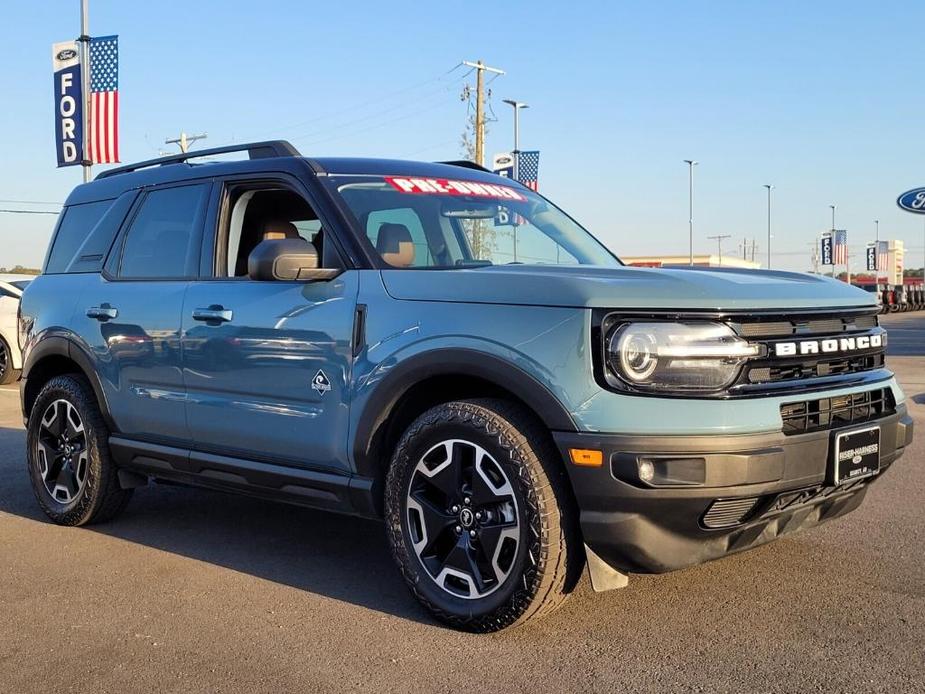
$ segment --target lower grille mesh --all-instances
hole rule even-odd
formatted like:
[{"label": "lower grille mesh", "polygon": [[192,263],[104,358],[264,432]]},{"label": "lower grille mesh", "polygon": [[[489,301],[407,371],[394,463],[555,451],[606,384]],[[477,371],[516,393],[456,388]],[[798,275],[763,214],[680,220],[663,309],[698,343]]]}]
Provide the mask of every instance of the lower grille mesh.
[{"label": "lower grille mesh", "polygon": [[758,504],[760,497],[719,500],[713,502],[704,516],[702,522],[705,527],[717,529],[735,526],[743,522]]}]

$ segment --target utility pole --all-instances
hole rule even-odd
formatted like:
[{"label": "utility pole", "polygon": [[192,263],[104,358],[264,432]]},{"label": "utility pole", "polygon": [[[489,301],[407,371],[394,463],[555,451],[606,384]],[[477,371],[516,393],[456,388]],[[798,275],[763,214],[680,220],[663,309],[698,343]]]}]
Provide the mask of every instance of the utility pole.
[{"label": "utility pole", "polygon": [[90,156],[89,140],[90,124],[89,101],[90,69],[89,60],[90,53],[89,48],[89,15],[88,0],[81,0],[81,28],[78,40],[80,52],[82,102],[83,154],[82,160],[83,182],[90,182],[91,175],[92,160]]},{"label": "utility pole", "polygon": [[722,267],[722,242],[724,239],[731,238],[731,235],[716,235],[706,237],[711,240],[716,240],[718,247],[718,265]]},{"label": "utility pole", "polygon": [[699,163],[697,161],[688,159],[683,161],[688,164],[689,168],[689,262],[690,266],[693,266],[693,184],[693,167]]},{"label": "utility pole", "polygon": [[772,239],[771,230],[771,192],[774,186],[770,184],[764,184],[764,186],[767,190],[767,265],[767,269],[771,269],[771,237]]},{"label": "utility pole", "polygon": [[485,126],[484,103],[484,89],[485,85],[484,78],[485,71],[500,75],[506,74],[502,70],[485,65],[482,60],[476,62],[463,61],[463,65],[471,67],[477,70],[475,141],[475,149],[476,163],[483,167],[484,163],[484,134]]},{"label": "utility pole", "polygon": [[207,133],[203,133],[195,135],[188,135],[184,132],[181,131],[180,135],[176,138],[170,139],[172,138],[165,139],[165,144],[176,144],[179,146],[181,153],[187,153],[191,144],[199,140],[205,139],[208,137]]}]

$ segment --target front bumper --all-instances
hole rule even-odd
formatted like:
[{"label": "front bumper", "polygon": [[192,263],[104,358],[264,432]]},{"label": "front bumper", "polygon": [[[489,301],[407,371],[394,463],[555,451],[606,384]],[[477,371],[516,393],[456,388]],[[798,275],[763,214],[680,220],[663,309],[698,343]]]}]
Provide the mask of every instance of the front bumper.
[{"label": "front bumper", "polygon": [[[585,543],[610,566],[623,572],[660,573],[711,560],[762,544],[781,536],[848,513],[861,503],[870,484],[880,477],[912,441],[913,424],[904,405],[898,404],[894,413],[867,423],[881,426],[881,465],[879,474],[836,487],[827,482],[828,465],[835,434],[858,426],[787,436],[780,432],[744,435],[642,436],[560,432],[554,435],[566,464],[580,511],[580,521]],[[679,487],[649,487],[627,471],[636,471],[638,458],[703,460],[703,483]],[[569,448],[603,450],[603,467],[581,467],[570,463]]]}]

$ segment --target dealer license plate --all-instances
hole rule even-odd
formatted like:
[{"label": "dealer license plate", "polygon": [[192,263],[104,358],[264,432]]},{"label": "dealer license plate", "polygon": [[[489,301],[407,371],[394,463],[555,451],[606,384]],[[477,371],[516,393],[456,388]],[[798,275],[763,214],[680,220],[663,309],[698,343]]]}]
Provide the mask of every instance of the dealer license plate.
[{"label": "dealer license plate", "polygon": [[880,470],[880,426],[874,426],[866,428],[837,434],[835,438],[833,468],[833,480],[835,484],[842,484],[875,474]]}]

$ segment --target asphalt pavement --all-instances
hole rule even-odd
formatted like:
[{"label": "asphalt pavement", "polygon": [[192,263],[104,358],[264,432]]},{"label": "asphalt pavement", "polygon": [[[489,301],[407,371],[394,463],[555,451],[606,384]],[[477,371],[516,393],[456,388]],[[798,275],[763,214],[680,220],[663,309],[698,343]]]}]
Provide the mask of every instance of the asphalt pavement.
[{"label": "asphalt pavement", "polygon": [[432,621],[407,592],[391,562],[381,524],[230,495],[173,486],[150,485],[137,491],[126,513],[113,523],[82,529],[59,528],[47,522],[34,502],[25,471],[24,439],[16,389],[0,387],[0,692],[133,692],[428,691],[453,693],[614,691],[925,692],[925,312],[883,317],[890,334],[890,363],[902,382],[919,431],[911,449],[871,490],[859,511],[820,527],[720,561],[662,576],[633,576],[627,589],[595,595],[585,578],[562,610],[535,624],[501,634],[474,636],[449,630]]}]

